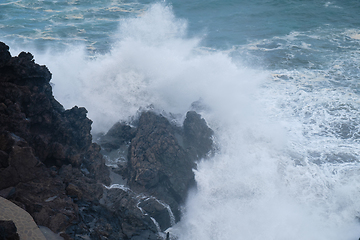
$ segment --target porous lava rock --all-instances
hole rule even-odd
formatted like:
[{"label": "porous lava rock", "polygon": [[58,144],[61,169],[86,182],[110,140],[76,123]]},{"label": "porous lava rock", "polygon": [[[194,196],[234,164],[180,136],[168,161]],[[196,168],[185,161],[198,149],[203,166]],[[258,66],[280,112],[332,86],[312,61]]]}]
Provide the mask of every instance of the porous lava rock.
[{"label": "porous lava rock", "polygon": [[53,97],[50,83],[51,73],[45,66],[41,66],[35,63],[31,54],[23,52],[15,57],[11,57],[8,46],[0,41],[0,195],[8,199],[29,212],[37,224],[45,226],[57,233],[77,225],[82,221],[79,215],[78,201],[86,202],[90,206],[98,203],[103,194],[103,184],[110,185],[109,172],[105,165],[105,161],[100,153],[100,147],[92,141],[92,137],[90,133],[92,121],[86,117],[87,112],[85,108],[75,106],[71,109],[67,110]]},{"label": "porous lava rock", "polygon": [[136,136],[132,139],[129,150],[128,173],[128,183],[131,188],[138,192],[145,192],[165,202],[170,205],[178,221],[180,217],[179,205],[185,201],[188,189],[195,183],[192,169],[195,168],[195,164],[186,152],[180,145],[176,138],[176,128],[164,117],[151,112],[144,112],[140,117],[138,124]]},{"label": "porous lava rock", "polygon": [[[167,118],[161,115],[151,111],[145,111],[140,113],[140,117],[135,122],[137,127],[133,128],[119,123],[115,124],[107,134],[100,140],[100,144],[104,144],[105,149],[111,146],[111,139],[115,139],[116,144],[112,145],[118,147],[122,143],[117,139],[125,139],[121,136],[132,136],[123,132],[131,132],[134,137],[126,141],[130,141],[125,169],[121,166],[119,170],[113,169],[126,178],[129,188],[138,194],[144,194],[149,197],[147,201],[143,201],[140,205],[145,212],[156,220],[162,230],[174,224],[165,205],[169,205],[174,217],[174,222],[179,221],[181,214],[181,205],[185,202],[189,189],[195,185],[193,169],[196,168],[196,161],[202,158],[206,158],[214,149],[212,140],[213,132],[208,126],[205,120],[197,113],[193,111],[188,112],[182,127],[171,124]],[[108,138],[110,134],[113,138]]]}]

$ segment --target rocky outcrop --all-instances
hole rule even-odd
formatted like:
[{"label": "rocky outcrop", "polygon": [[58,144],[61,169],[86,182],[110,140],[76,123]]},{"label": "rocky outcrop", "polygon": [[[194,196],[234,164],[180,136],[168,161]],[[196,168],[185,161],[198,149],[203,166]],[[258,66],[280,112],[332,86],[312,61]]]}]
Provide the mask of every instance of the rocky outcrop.
[{"label": "rocky outcrop", "polygon": [[[126,166],[121,165],[119,169],[113,169],[126,178],[128,186],[137,194],[145,194],[149,199],[138,204],[146,214],[154,218],[160,226],[161,231],[167,228],[173,224],[169,215],[169,210],[171,209],[174,218],[173,222],[179,221],[181,213],[180,206],[185,202],[189,188],[195,186],[193,169],[196,168],[196,161],[207,156],[213,149],[213,145],[212,138],[213,132],[207,125],[205,121],[200,115],[193,111],[187,113],[186,118],[182,127],[175,126],[169,122],[167,118],[150,111],[146,111],[141,113],[139,118],[136,122],[136,128],[130,127],[123,123],[118,123],[113,126],[109,132],[100,139],[99,143],[109,151],[119,147],[125,143],[129,145]],[[163,207],[169,205],[170,209]],[[111,144],[112,139],[116,144]]]},{"label": "rocky outcrop", "polygon": [[123,145],[130,142],[135,136],[136,132],[136,129],[124,123],[118,122],[116,122],[105,135],[100,138],[98,143],[100,144],[102,148],[107,149],[105,150],[110,151],[113,149],[118,149]]},{"label": "rocky outcrop", "polygon": [[48,69],[35,63],[31,54],[22,52],[16,57],[11,57],[8,46],[0,42],[0,195],[10,200],[31,214],[37,224],[45,226],[56,232],[64,232],[68,228],[80,222],[78,201],[84,201],[90,205],[97,204],[103,193],[103,184],[110,184],[108,169],[102,156],[98,144],[92,143],[91,128],[91,120],[86,117],[87,109],[76,107],[66,110],[53,97],[50,83],[51,75]]},{"label": "rocky outcrop", "polygon": [[[44,226],[66,239],[110,239],[153,240],[166,238],[164,231],[180,219],[180,207],[186,199],[189,188],[195,185],[193,170],[196,166],[196,160],[206,157],[213,148],[211,139],[213,132],[197,112],[188,112],[183,127],[173,125],[164,117],[149,111],[142,112],[139,118],[131,125],[120,123],[115,124],[99,141],[102,147],[92,142],[91,129],[91,120],[87,118],[85,108],[75,106],[67,110],[53,97],[50,83],[51,73],[46,67],[35,63],[31,54],[23,52],[16,57],[10,55],[8,46],[0,42],[0,195],[28,212],[37,224]],[[100,151],[118,152],[120,148],[125,153],[124,160],[115,171],[124,177],[128,184],[109,187],[104,187],[110,185],[109,170]]]},{"label": "rocky outcrop", "polygon": [[183,125],[184,146],[187,150],[192,159],[200,159],[206,157],[213,149],[213,139],[212,141],[213,134],[213,130],[208,127],[205,121],[199,114],[194,111],[189,111],[186,115]]},{"label": "rocky outcrop", "polygon": [[129,150],[128,173],[128,183],[131,188],[138,192],[145,192],[152,196],[154,196],[170,205],[178,221],[180,216],[179,208],[179,204],[184,203],[188,189],[195,183],[192,169],[195,168],[195,163],[181,146],[176,137],[181,138],[180,131],[170,124],[166,118],[155,114],[151,112],[145,112],[140,117],[136,135],[132,140]]}]

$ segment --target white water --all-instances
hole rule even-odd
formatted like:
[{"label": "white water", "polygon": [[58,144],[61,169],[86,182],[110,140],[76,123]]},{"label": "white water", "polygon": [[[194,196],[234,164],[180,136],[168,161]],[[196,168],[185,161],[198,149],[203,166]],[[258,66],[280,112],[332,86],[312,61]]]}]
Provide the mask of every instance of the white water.
[{"label": "white water", "polygon": [[[196,172],[197,191],[191,193],[186,205],[182,221],[171,229],[172,233],[185,240],[235,239],[318,240],[359,239],[360,227],[356,217],[360,208],[360,172],[357,153],[359,148],[356,142],[329,134],[317,134],[322,128],[342,119],[341,115],[327,116],[324,103],[351,103],[358,110],[358,105],[347,92],[338,93],[333,90],[323,90],[308,92],[301,90],[302,85],[315,84],[315,81],[306,82],[273,80],[271,73],[234,62],[226,53],[204,51],[201,47],[201,39],[189,39],[186,35],[186,22],[175,18],[170,8],[155,4],[139,18],[123,21],[114,37],[115,43],[111,52],[92,59],[87,58],[84,50],[77,46],[66,51],[63,55],[35,54],[37,62],[47,65],[53,74],[54,96],[67,108],[77,105],[86,107],[89,112],[88,117],[94,121],[93,132],[106,131],[112,124],[120,119],[125,120],[134,115],[139,108],[154,104],[160,111],[185,114],[192,102],[201,99],[209,109],[202,113],[216,133],[215,139],[219,147],[219,151],[214,158],[200,163]],[[326,156],[338,153],[347,153],[352,161],[327,161]],[[357,111],[345,113],[348,118],[356,118]],[[316,162],[309,152],[316,153],[320,162]],[[306,116],[307,109],[312,115],[310,121]],[[307,72],[305,79],[313,80]],[[300,78],[294,74],[295,79]]]}]

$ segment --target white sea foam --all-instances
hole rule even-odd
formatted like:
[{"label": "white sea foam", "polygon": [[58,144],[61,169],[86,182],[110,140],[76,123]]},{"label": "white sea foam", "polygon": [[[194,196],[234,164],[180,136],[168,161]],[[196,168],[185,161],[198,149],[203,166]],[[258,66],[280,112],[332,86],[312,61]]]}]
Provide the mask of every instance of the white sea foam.
[{"label": "white sea foam", "polygon": [[[337,91],[324,88],[315,74],[305,71],[299,76],[297,72],[287,72],[288,76],[266,84],[259,94],[259,107],[267,118],[259,119],[243,128],[229,125],[220,127],[218,138],[222,151],[209,161],[201,162],[196,173],[198,192],[189,197],[184,218],[180,224],[171,230],[173,234],[180,235],[182,239],[328,239],[357,239],[360,233],[357,218],[360,205],[358,201],[360,189],[360,166],[358,158],[359,146],[357,138],[351,135],[341,137],[336,125],[336,121],[345,121],[358,118],[359,97],[353,95],[349,89]],[[304,91],[305,86],[313,88]],[[278,128],[270,131],[265,128]]]},{"label": "white sea foam", "polygon": [[99,55],[94,59],[90,60],[86,58],[85,50],[77,46],[66,51],[61,55],[37,55],[37,61],[46,64],[53,74],[54,94],[59,101],[67,108],[77,105],[84,106],[88,109],[90,118],[94,121],[93,127],[94,131],[106,131],[112,124],[121,119],[126,120],[128,116],[134,115],[139,108],[152,104],[157,108],[166,112],[185,113],[193,101],[201,99],[212,107],[219,110],[218,114],[236,114],[232,109],[249,108],[251,103],[248,97],[263,76],[249,69],[238,68],[227,55],[219,52],[198,52],[200,39],[186,38],[186,22],[175,18],[170,8],[155,4],[139,18],[129,19],[121,22],[117,36],[117,40],[109,54]]}]

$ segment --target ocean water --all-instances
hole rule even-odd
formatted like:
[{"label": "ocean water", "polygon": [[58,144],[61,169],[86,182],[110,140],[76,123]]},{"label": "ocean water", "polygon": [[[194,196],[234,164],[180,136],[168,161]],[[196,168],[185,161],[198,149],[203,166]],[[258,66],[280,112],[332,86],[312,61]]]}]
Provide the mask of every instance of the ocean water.
[{"label": "ocean water", "polygon": [[129,120],[140,109],[146,109],[151,104],[158,112],[173,113],[180,124],[193,102],[198,101],[205,107],[198,109],[214,130],[218,151],[211,159],[200,161],[195,171],[198,188],[191,191],[183,210],[183,219],[167,231],[181,240],[265,239],[282,240],[357,240],[360,236],[360,91],[360,4],[359,0],[331,1],[256,0],[252,1],[214,0],[131,1],[109,0],[34,1],[26,0],[0,0],[0,39],[10,46],[12,54],[16,55],[21,51],[31,51],[35,56],[36,62],[47,65],[53,74],[52,84],[55,97],[67,108],[77,105],[86,107],[93,122],[93,133],[104,132],[119,120]]}]

